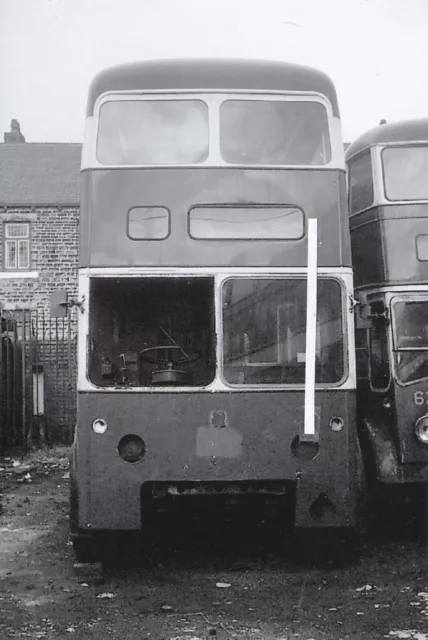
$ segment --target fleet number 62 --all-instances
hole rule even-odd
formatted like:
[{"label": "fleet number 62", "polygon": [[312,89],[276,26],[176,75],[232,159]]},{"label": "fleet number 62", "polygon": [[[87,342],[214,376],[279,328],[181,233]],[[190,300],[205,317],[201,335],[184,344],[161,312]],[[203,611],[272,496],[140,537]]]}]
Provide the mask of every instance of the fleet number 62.
[{"label": "fleet number 62", "polygon": [[413,400],[415,405],[420,406],[424,405],[428,405],[428,391],[415,391],[413,395]]}]

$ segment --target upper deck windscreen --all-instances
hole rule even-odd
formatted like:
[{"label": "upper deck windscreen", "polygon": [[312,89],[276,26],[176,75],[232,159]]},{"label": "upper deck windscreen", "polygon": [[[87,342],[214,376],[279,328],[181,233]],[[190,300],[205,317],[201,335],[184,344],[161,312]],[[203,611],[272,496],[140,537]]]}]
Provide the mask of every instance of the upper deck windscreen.
[{"label": "upper deck windscreen", "polygon": [[386,148],[382,151],[382,162],[384,178],[385,194],[387,199],[393,201],[428,200],[428,146],[398,146]]},{"label": "upper deck windscreen", "polygon": [[220,107],[220,148],[223,159],[231,164],[296,165],[324,165],[331,160],[331,152],[327,114],[323,105],[315,102],[252,100],[226,100]]},{"label": "upper deck windscreen", "polygon": [[97,150],[97,157],[102,164],[115,165],[199,164],[208,157],[208,108],[206,103],[200,100],[122,100],[103,103],[100,111]]},{"label": "upper deck windscreen", "polygon": [[107,100],[100,107],[97,141],[97,158],[100,164],[114,166],[204,165],[321,166],[329,163],[332,157],[327,109],[321,102],[314,100],[290,98],[283,96],[260,99],[248,98],[234,99],[212,94],[198,98],[176,97],[148,98],[125,98]]}]

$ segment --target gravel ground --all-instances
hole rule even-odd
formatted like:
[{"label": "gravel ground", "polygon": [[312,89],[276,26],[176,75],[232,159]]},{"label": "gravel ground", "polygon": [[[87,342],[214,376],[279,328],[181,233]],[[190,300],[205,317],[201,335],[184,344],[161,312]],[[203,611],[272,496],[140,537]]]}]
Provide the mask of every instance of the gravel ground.
[{"label": "gravel ground", "polygon": [[233,545],[229,544],[229,533],[221,534],[221,525],[214,530],[208,520],[199,524],[197,536],[188,527],[177,531],[173,517],[162,523],[156,546],[143,553],[140,540],[116,538],[111,560],[104,569],[74,568],[73,550],[68,540],[68,478],[66,449],[57,449],[46,454],[33,455],[24,460],[0,459],[1,516],[0,523],[0,638],[151,639],[167,640],[236,639],[291,640],[408,638],[418,640],[428,640],[428,559],[425,544],[412,538],[365,540],[360,563],[340,568],[328,562],[316,567],[305,566],[295,559],[292,542],[280,545],[270,524],[262,527],[257,536],[248,536],[249,526],[244,517],[234,524]]}]

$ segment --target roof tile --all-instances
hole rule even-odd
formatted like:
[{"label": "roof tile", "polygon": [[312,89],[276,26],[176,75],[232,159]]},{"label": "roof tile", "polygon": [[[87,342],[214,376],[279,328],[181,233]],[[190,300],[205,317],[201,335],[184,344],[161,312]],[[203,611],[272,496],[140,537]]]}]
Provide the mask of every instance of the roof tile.
[{"label": "roof tile", "polygon": [[80,176],[81,144],[73,143],[2,143],[0,147],[0,205],[10,206],[17,205],[44,205],[79,204],[80,199],[79,188]]}]

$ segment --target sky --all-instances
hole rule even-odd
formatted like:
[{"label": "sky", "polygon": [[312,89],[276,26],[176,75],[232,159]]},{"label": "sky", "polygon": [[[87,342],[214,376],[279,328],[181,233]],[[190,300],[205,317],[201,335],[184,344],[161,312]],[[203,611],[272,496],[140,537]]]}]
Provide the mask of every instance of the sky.
[{"label": "sky", "polygon": [[82,142],[87,91],[93,76],[102,69],[122,62],[158,58],[203,57],[230,57],[281,60],[309,65],[327,73],[335,83],[342,119],[344,140],[349,142],[384,119],[391,121],[428,115],[428,0],[0,0],[0,135],[9,130],[11,118],[17,119],[28,142]]}]

